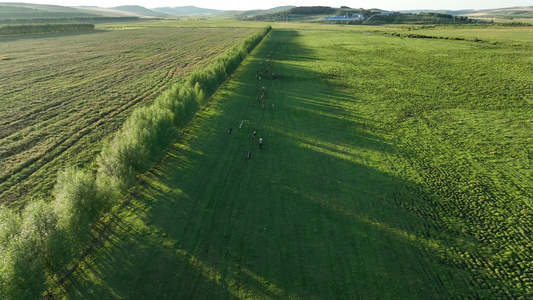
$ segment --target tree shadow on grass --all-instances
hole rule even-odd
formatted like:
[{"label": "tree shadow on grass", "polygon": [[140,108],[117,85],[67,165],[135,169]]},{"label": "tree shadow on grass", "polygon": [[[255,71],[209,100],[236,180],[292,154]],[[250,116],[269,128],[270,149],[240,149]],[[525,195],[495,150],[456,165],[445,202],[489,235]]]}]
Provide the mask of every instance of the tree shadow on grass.
[{"label": "tree shadow on grass", "polygon": [[[424,188],[397,176],[387,158],[397,153],[396,147],[371,129],[371,121],[358,114],[352,103],[359,101],[348,95],[328,90],[326,85],[315,80],[321,76],[314,71],[279,62],[278,72],[287,74],[284,79],[266,83],[272,91],[267,101],[276,101],[276,110],[266,113],[246,107],[249,96],[258,85],[245,84],[255,71],[243,72],[233,80],[243,82],[227,101],[217,101],[194,120],[190,128],[170,150],[164,160],[146,175],[138,196],[121,212],[114,230],[108,237],[106,246],[90,257],[85,268],[72,277],[68,298],[199,299],[255,298],[344,299],[447,299],[461,295],[478,295],[468,290],[470,272],[446,265],[442,261],[462,258],[448,257],[443,245],[448,242],[420,234],[433,223],[400,207],[398,203],[413,202],[413,189],[430,193]],[[255,152],[250,160],[243,155],[248,146],[256,142],[246,129],[228,135],[225,131],[228,124],[248,114],[265,139],[265,149]],[[279,57],[291,57],[292,53],[299,53],[300,60],[313,54],[299,48],[293,32],[277,32],[258,52],[263,55],[276,45],[284,45]],[[292,74],[299,74],[300,80],[292,80]]]}]

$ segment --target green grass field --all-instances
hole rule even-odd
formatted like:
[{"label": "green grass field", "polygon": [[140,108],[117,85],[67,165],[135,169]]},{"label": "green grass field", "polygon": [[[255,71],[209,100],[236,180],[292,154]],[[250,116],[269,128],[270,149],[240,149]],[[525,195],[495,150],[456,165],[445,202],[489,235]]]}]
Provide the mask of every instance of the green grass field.
[{"label": "green grass field", "polygon": [[99,31],[83,34],[55,34],[0,38],[0,161],[0,203],[20,206],[32,199],[48,197],[57,172],[66,166],[84,164],[92,161],[100,148],[100,141],[110,133],[116,131],[134,108],[151,103],[163,89],[178,81],[193,70],[207,65],[222,53],[256,30],[252,29],[166,28],[154,29],[147,28],[136,30],[114,31]]},{"label": "green grass field", "polygon": [[434,28],[412,31],[416,34],[422,34],[430,36],[457,38],[465,38],[463,39],[473,40],[477,39],[484,42],[505,44],[513,46],[522,46],[533,47],[533,26],[527,27],[510,28],[503,26],[480,26],[466,26],[462,28],[458,28],[454,30],[446,27],[436,26]]},{"label": "green grass field", "polygon": [[[180,299],[267,298],[316,299],[526,299],[533,296],[532,230],[532,152],[528,147],[532,141],[532,53],[528,38],[515,33],[516,43],[491,44],[468,41],[399,38],[381,32],[394,32],[395,27],[366,27],[306,26],[297,31],[290,23],[285,29],[273,30],[182,134],[162,161],[144,177],[128,202],[116,212],[96,251],[87,256],[67,282],[56,290],[59,297],[71,299],[135,298]],[[257,80],[256,72],[270,63],[276,78]],[[451,36],[473,34],[452,29],[443,33]],[[257,100],[264,85],[267,94],[261,105]],[[262,151],[258,146],[258,137],[265,139]],[[265,60],[271,50],[274,56],[270,61]]]}]

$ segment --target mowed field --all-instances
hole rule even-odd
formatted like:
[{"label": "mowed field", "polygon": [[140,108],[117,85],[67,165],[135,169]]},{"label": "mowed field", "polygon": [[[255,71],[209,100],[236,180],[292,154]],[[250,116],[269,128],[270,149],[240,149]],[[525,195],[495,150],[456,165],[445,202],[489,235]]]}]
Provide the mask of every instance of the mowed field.
[{"label": "mowed field", "polygon": [[[370,31],[368,27],[327,27],[274,29],[177,140],[161,163],[145,176],[131,198],[112,218],[112,225],[104,233],[98,248],[88,256],[65,285],[56,290],[60,297],[72,299],[134,298],[181,299],[271,298],[314,299],[525,299],[533,296],[532,217],[531,201],[533,197],[531,135],[533,129],[532,50],[528,45],[491,44],[467,41],[402,38]],[[273,78],[257,78],[262,67],[274,73]],[[265,99],[258,103],[261,88],[265,86]],[[262,151],[258,146],[259,137],[265,142]],[[450,36],[461,34],[450,29]]]},{"label": "mowed field", "polygon": [[54,183],[57,171],[68,166],[90,163],[100,148],[100,141],[110,133],[116,131],[132,110],[136,107],[148,104],[166,87],[178,81],[191,71],[207,65],[223,52],[256,30],[247,28],[219,29],[144,28],[136,30],[106,31],[100,30],[88,33],[23,36],[0,38],[0,203],[19,206],[31,199],[47,197]]}]

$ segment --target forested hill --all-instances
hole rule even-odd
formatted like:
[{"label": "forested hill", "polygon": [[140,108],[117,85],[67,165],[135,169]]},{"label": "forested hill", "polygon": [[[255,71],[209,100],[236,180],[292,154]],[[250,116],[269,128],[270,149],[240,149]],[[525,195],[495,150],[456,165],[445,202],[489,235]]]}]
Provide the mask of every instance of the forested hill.
[{"label": "forested hill", "polygon": [[[104,8],[93,6],[82,6],[74,7],[10,2],[0,3],[0,19],[46,19],[71,18],[118,17],[157,18],[162,17],[192,15],[198,15],[218,17],[234,17],[246,19],[252,17],[253,20],[266,20],[266,21],[307,19],[320,18],[327,16],[346,16],[350,17],[354,14],[361,14],[365,20],[377,14],[393,14],[377,8],[370,9],[352,8],[343,5],[339,8],[327,6],[280,6],[269,9],[243,10],[221,10],[191,6],[147,8],[136,5],[128,5],[111,8]],[[416,16],[421,13],[425,14],[425,20],[429,14],[436,14],[458,16],[465,16],[471,18],[533,18],[533,6],[518,7],[484,10],[407,10],[395,12],[394,22],[403,22],[397,14]],[[408,23],[413,21],[417,17],[408,17]]]},{"label": "forested hill", "polygon": [[157,12],[153,10],[148,9],[144,7],[135,5],[131,5],[127,6],[121,6],[115,7],[112,9],[120,11],[129,12],[140,15],[145,16],[162,17],[168,15],[165,13]]},{"label": "forested hill", "polygon": [[456,16],[483,17],[490,17],[513,18],[533,18],[533,6],[523,6],[519,7],[515,7],[495,9],[473,10],[403,10],[399,12],[406,13],[414,13],[427,12],[442,13]]}]

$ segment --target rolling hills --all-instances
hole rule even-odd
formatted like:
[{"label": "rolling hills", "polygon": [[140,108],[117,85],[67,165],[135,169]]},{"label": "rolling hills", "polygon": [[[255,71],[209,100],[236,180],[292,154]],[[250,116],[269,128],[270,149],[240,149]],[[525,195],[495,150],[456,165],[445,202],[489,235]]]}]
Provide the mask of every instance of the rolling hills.
[{"label": "rolling hills", "polygon": [[195,6],[182,6],[180,7],[167,7],[155,8],[151,9],[152,11],[166,14],[167,15],[215,15],[223,13],[225,11],[220,10],[200,8]]},{"label": "rolling hills", "polygon": [[122,6],[114,7],[111,9],[115,10],[133,13],[134,14],[142,16],[155,17],[162,17],[167,16],[167,14],[154,11],[141,6],[135,5],[130,5],[128,6]]},{"label": "rolling hills", "polygon": [[[148,9],[142,6],[134,5],[128,5],[109,8],[105,8],[93,6],[82,6],[72,7],[52,5],[28,4],[24,3],[9,2],[5,3],[0,3],[0,19],[27,18],[25,19],[38,18],[51,18],[100,17],[128,17],[153,18],[174,16],[195,15],[222,17],[237,17],[244,18],[253,16],[268,15],[288,10],[297,6],[281,6],[268,9],[260,9],[243,11],[210,9],[193,6],[164,7],[160,7]],[[458,16],[467,16],[473,18],[533,18],[533,6],[525,6],[523,7],[516,7],[496,9],[478,10],[402,10],[401,13],[413,13],[428,12],[443,13]]]},{"label": "rolling hills", "polygon": [[523,18],[533,18],[533,6],[523,6],[519,7],[514,7],[494,9],[470,10],[403,10],[400,12],[409,13],[432,12],[439,13],[443,13],[458,16],[465,16],[482,18],[493,17],[504,17],[508,18],[512,17]]},{"label": "rolling hills", "polygon": [[288,6],[276,7],[266,10],[234,11],[230,11],[202,8],[194,6],[162,7],[149,9],[142,6],[134,5],[127,5],[108,8],[93,6],[77,6],[73,7],[54,5],[46,5],[9,2],[7,3],[0,3],[0,19],[13,19],[22,18],[26,19],[37,18],[55,18],[94,17],[132,17],[130,16],[146,18],[191,15],[216,16],[232,16],[236,15],[245,16],[250,16],[260,14],[271,13],[291,8],[295,6]]}]

